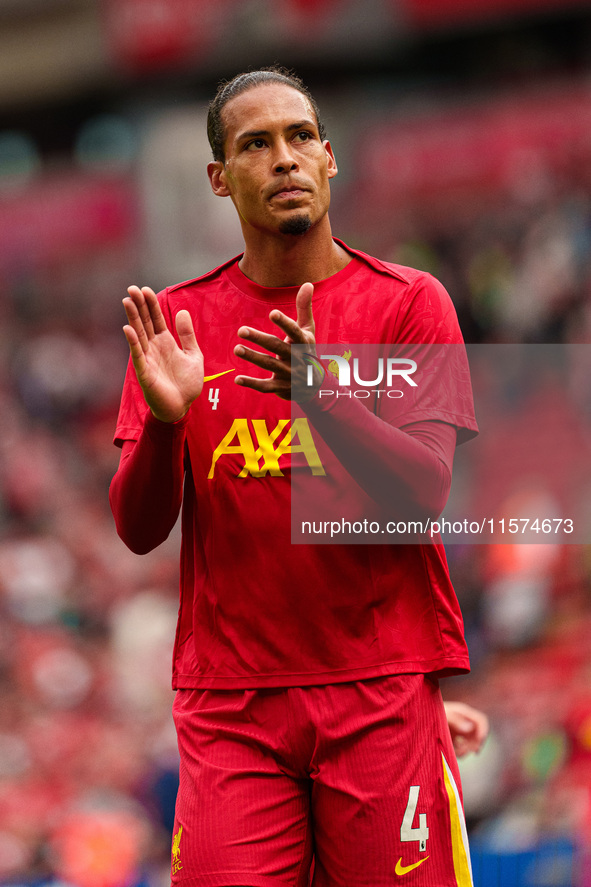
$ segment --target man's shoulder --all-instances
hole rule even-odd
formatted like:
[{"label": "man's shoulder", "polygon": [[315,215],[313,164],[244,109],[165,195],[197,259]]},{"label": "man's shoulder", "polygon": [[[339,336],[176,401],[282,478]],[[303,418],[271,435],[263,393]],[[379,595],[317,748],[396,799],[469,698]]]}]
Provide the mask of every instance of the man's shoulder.
[{"label": "man's shoulder", "polygon": [[386,261],[373,256],[352,247],[337,238],[333,239],[348,252],[358,258],[369,268],[381,274],[385,274],[408,286],[418,283],[416,282],[435,280],[430,273],[422,270]]},{"label": "man's shoulder", "polygon": [[237,262],[241,258],[241,254],[233,257],[217,267],[200,276],[187,280],[181,282],[166,288],[164,292],[169,295],[185,290],[209,285],[216,282],[222,275],[225,270]]}]

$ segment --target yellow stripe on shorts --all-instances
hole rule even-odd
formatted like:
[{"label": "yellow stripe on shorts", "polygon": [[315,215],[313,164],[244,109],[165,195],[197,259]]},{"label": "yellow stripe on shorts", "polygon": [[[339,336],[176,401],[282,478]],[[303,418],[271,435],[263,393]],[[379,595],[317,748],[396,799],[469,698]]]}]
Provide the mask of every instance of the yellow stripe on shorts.
[{"label": "yellow stripe on shorts", "polygon": [[472,873],[467,834],[463,810],[457,786],[452,773],[443,754],[442,755],[444,770],[444,781],[448,797],[451,829],[451,839],[454,871],[458,887],[473,887]]}]

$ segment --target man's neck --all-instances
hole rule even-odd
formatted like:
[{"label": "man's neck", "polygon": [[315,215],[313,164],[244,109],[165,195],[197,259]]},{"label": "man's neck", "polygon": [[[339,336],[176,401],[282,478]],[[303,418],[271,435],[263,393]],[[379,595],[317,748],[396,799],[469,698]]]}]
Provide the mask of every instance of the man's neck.
[{"label": "man's neck", "polygon": [[316,282],[331,276],[346,266],[351,260],[351,256],[334,241],[329,226],[319,226],[302,235],[278,235],[272,238],[267,234],[263,237],[245,236],[245,252],[239,264],[241,271],[250,279],[263,286],[272,287],[299,286],[306,282]]}]

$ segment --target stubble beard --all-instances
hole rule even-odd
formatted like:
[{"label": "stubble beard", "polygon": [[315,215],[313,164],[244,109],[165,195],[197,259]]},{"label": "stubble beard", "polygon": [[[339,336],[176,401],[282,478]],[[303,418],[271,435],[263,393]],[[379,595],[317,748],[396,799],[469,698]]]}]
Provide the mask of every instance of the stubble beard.
[{"label": "stubble beard", "polygon": [[313,224],[308,214],[302,214],[293,216],[282,222],[279,229],[281,234],[300,236],[306,234]]}]

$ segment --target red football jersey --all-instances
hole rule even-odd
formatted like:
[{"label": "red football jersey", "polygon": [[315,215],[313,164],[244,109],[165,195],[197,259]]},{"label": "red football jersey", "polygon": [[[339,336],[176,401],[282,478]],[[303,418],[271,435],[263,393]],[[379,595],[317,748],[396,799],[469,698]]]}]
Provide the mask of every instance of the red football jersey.
[{"label": "red football jersey", "polygon": [[[292,451],[294,468],[314,474],[330,455],[314,424],[314,405],[294,414],[290,402],[233,384],[234,374],[267,375],[233,355],[241,324],[276,334],[277,329],[267,316],[274,307],[295,318],[296,287],[270,288],[260,286],[242,275],[236,258],[203,277],[165,289],[159,297],[169,329],[174,330],[174,317],[181,308],[190,312],[205,362],[205,390],[190,409],[186,435],[187,468],[183,500],[179,621],[174,652],[173,687],[229,689],[310,685],[365,679],[385,674],[420,672],[455,673],[469,669],[460,610],[450,580],[443,546],[436,544],[376,545],[291,544],[290,515]],[[353,259],[338,273],[315,284],[313,303],[317,342],[346,344],[429,343],[462,343],[454,308],[443,286],[426,273],[385,263],[346,247]],[[440,396],[422,405],[417,417],[456,426],[460,442],[476,432],[469,376],[461,376]],[[148,410],[131,363],[126,377],[115,442],[139,439]],[[333,421],[351,421],[351,409],[367,409],[360,403],[333,406]],[[368,454],[377,443],[368,439]]]}]

